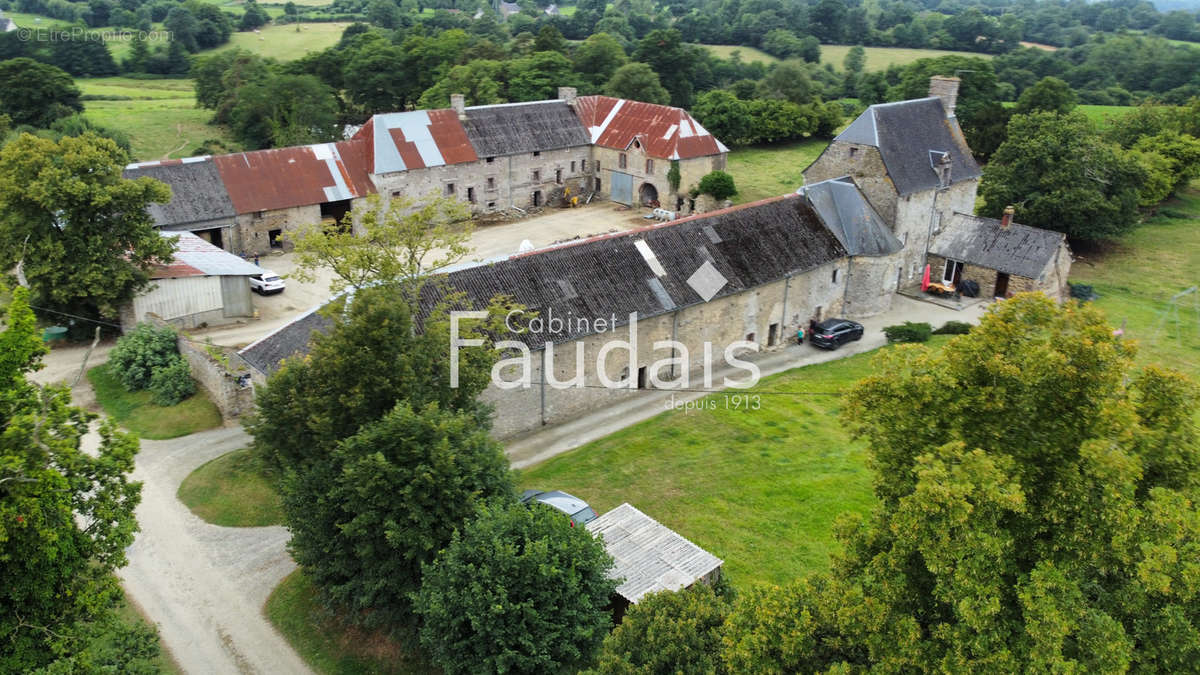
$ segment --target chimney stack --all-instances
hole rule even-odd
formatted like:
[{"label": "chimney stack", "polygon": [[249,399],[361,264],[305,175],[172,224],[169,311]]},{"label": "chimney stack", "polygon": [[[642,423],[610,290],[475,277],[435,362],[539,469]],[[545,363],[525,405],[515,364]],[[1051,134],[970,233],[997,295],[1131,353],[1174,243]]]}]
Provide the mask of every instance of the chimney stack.
[{"label": "chimney stack", "polygon": [[565,100],[568,105],[575,106],[577,95],[577,89],[574,87],[558,87],[558,98],[561,100]]},{"label": "chimney stack", "polygon": [[955,117],[955,111],[956,103],[959,87],[961,80],[956,77],[934,76],[930,78],[929,96],[935,96],[941,99],[947,118],[951,118]]},{"label": "chimney stack", "polygon": [[1001,228],[1007,228],[1011,224],[1015,210],[1013,206],[1009,205],[1004,209],[1001,221]]},{"label": "chimney stack", "polygon": [[450,97],[452,107],[456,112],[460,120],[466,120],[465,105],[465,96],[461,94],[451,94]]}]

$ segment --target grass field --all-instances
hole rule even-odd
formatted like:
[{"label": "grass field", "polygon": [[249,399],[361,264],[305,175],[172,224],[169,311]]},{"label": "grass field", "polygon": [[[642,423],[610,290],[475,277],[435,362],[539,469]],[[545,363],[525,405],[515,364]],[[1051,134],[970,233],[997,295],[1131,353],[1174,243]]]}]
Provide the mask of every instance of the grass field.
[{"label": "grass field", "polygon": [[735,203],[745,203],[794,191],[803,185],[802,171],[817,158],[827,145],[827,140],[812,139],[801,142],[735,149],[728,156],[727,170],[733,177],[739,192],[734,198]]},{"label": "grass field", "polygon": [[415,659],[400,648],[396,642],[350,627],[329,614],[315,596],[315,589],[301,571],[296,571],[287,577],[271,594],[264,609],[267,617],[314,671],[327,675],[385,674],[421,674],[435,672],[429,664]]},{"label": "grass field", "polygon": [[1087,105],[1079,105],[1076,107],[1093,121],[1102,127],[1106,126],[1110,120],[1124,115],[1135,109],[1135,107],[1129,106]]},{"label": "grass field", "polygon": [[199,389],[192,397],[174,406],[162,407],[151,403],[151,395],[149,391],[127,392],[117,379],[109,373],[107,365],[100,365],[89,370],[87,376],[93,387],[97,400],[106,413],[122,426],[141,438],[157,440],[173,438],[220,426],[222,422],[220,412],[203,391]]},{"label": "grass field", "polygon": [[1071,274],[1072,283],[1091,284],[1099,295],[1096,305],[1105,310],[1114,326],[1123,326],[1127,338],[1137,340],[1140,346],[1139,361],[1156,362],[1175,367],[1200,379],[1200,294],[1191,294],[1179,300],[1177,323],[1170,301],[1171,296],[1200,283],[1197,272],[1200,268],[1200,182],[1193,182],[1191,188],[1161,207],[1157,215],[1105,250],[1094,252],[1085,250],[1077,251]]},{"label": "grass field", "polygon": [[278,495],[264,477],[262,467],[248,448],[221,456],[203,465],[188,475],[178,489],[177,496],[192,512],[207,522],[225,527],[248,527],[278,525],[284,524],[282,508]]},{"label": "grass field", "polygon": [[716,56],[723,59],[729,59],[734,51],[739,52],[741,60],[746,63],[760,62],[769,65],[779,61],[778,58],[752,47],[721,45],[702,45],[711,53]]},{"label": "grass field", "polygon": [[145,80],[114,77],[109,78],[82,79],[75,81],[85,95],[123,97],[127,100],[88,100],[84,102],[86,115],[100,125],[122,131],[130,136],[134,159],[140,161],[188,156],[194,148],[208,139],[218,139],[229,145],[234,145],[225,130],[208,122],[212,116],[212,112],[196,107],[192,81],[188,79],[167,79]]},{"label": "grass field", "polygon": [[[884,70],[891,65],[905,66],[923,58],[932,58],[949,55],[954,55],[976,57],[992,60],[992,55],[979,53],[926,49],[918,49],[883,47],[865,47],[866,57],[865,71],[871,72]],[[846,55],[852,47],[844,45],[823,45],[821,47],[821,64],[830,63],[837,69],[841,70]]]},{"label": "grass field", "polygon": [[349,23],[301,23],[264,27],[260,33],[246,32],[233,33],[229,43],[216,48],[213,52],[239,48],[267,57],[283,61],[295,60],[311,52],[323,50],[336,44]]}]

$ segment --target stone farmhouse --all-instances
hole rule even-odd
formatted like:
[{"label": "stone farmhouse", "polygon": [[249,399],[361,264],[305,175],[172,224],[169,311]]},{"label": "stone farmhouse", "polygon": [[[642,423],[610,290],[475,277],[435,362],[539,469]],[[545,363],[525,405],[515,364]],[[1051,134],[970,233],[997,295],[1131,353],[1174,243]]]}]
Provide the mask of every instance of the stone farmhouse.
[{"label": "stone farmhouse", "polygon": [[[956,81],[936,79],[931,97],[869,107],[805,171],[806,185],[790,194],[466,266],[444,273],[445,285],[429,284],[423,307],[435,306],[445,286],[464,293],[470,305],[481,309],[497,294],[507,294],[540,317],[564,320],[538,330],[497,337],[517,341],[532,357],[527,368],[511,364],[501,370],[506,386],[493,385],[483,394],[496,408],[494,432],[502,439],[570,419],[637,394],[639,389],[704,388],[722,384],[719,376],[708,382],[705,375],[737,364],[746,351],[775,349],[793,340],[798,327],[830,316],[863,317],[889,310],[895,293],[917,293],[926,264],[935,278],[976,280],[988,297],[1035,289],[1063,299],[1071,257],[1063,235],[1013,223],[970,215],[981,175],[953,115]],[[667,134],[617,133],[610,123],[590,123],[620,117],[616,103],[598,99],[568,110],[588,121],[589,139],[603,144],[589,156],[588,179],[613,184],[613,172],[631,171],[631,160],[691,153],[680,135],[664,150]],[[328,330],[330,320],[314,310],[239,352],[259,383],[292,356],[307,353],[312,334]],[[725,149],[713,138],[705,156],[706,171]],[[658,167],[652,172],[626,174],[650,184],[658,179]],[[385,117],[371,133],[395,127]],[[626,341],[630,348],[612,349],[615,341]]]},{"label": "stone farmhouse", "polygon": [[[535,207],[577,198],[600,197],[624,204],[648,204],[690,214],[697,206],[686,194],[707,172],[725,167],[726,148],[683,109],[601,96],[576,97],[575,88],[563,87],[557,100],[467,107],[461,94],[452,96],[452,108],[373,115],[349,140],[305,146],[131,164],[124,171],[125,177],[151,176],[173,187],[171,202],[151,207],[151,214],[161,229],[191,231],[222,248],[247,255],[289,246],[281,234],[317,222],[340,223],[356,204],[370,195],[419,198],[432,193],[456,197],[471,204],[476,213]],[[676,186],[667,178],[673,164],[678,166],[680,178]]]}]

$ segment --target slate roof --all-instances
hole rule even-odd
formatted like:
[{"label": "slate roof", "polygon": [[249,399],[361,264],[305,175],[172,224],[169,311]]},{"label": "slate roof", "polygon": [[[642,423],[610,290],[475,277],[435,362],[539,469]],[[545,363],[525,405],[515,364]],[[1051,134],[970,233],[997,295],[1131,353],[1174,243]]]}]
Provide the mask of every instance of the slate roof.
[{"label": "slate roof", "polygon": [[930,253],[1005,273],[1029,278],[1038,279],[1047,265],[1055,256],[1065,240],[1065,234],[1015,223],[1003,228],[999,220],[955,212],[930,245]]},{"label": "slate roof", "polygon": [[171,263],[156,267],[151,273],[151,279],[179,278],[201,276],[247,276],[263,273],[262,268],[222,249],[189,232],[180,232],[160,231],[160,235],[166,238],[175,239],[176,248]]},{"label": "slate roof", "polygon": [[465,108],[466,120],[461,123],[477,156],[486,157],[527,153],[588,145],[590,141],[588,134],[570,106],[563,100],[473,106]]},{"label": "slate roof", "polygon": [[888,226],[869,203],[865,196],[848,176],[816,183],[800,188],[797,192],[808,200],[825,224],[851,256],[881,256],[897,252],[904,246],[892,233]]},{"label": "slate roof", "polygon": [[935,163],[942,153],[949,154],[951,161],[951,183],[982,176],[982,172],[972,155],[956,119],[947,118],[941,100],[937,96],[919,99],[872,105],[833,140],[872,146],[878,148],[890,177],[899,194],[903,196],[938,187],[939,178]]},{"label": "slate roof", "polygon": [[610,578],[622,580],[615,591],[635,605],[645,594],[661,591],[675,591],[688,587],[720,567],[724,562],[626,502],[588,523],[586,527],[593,536],[600,536],[614,564],[609,573]]},{"label": "slate roof", "polygon": [[438,109],[373,115],[356,133],[353,138],[361,142],[370,172],[377,175],[423,168],[477,161],[477,157],[454,110]]},{"label": "slate roof", "polygon": [[308,353],[311,345],[310,341],[314,333],[327,331],[333,324],[331,320],[318,313],[319,307],[314,307],[294,320],[240,350],[239,355],[251,366],[266,374],[272,373],[278,369],[284,359],[295,356],[302,356]]},{"label": "slate roof", "polygon": [[[528,333],[504,337],[521,340],[534,350],[549,342],[560,343],[588,335],[595,319],[617,317],[617,325],[624,325],[631,311],[643,319],[706,301],[686,281],[707,262],[727,280],[712,298],[720,298],[812,269],[845,256],[847,252],[804,198],[787,195],[629,231],[595,237],[452,271],[442,277],[453,290],[462,292],[473,307],[485,308],[492,297],[505,293],[541,317],[556,316],[567,320],[559,333]],[[304,352],[312,330],[325,330],[329,323],[309,315],[242,350],[248,362],[263,372],[274,372],[282,358]],[[427,311],[444,296],[441,284],[427,284],[423,304]],[[585,326],[569,319],[588,319]]]},{"label": "slate roof", "polygon": [[146,208],[157,226],[169,226],[216,221],[227,221],[223,224],[231,224],[236,214],[234,207],[216,165],[208,156],[178,160],[169,160],[129,164],[122,173],[125,178],[149,177],[166,183],[172,190],[171,200],[165,204],[151,204]]},{"label": "slate roof", "polygon": [[588,129],[591,142],[602,147],[624,150],[636,139],[649,156],[667,159],[687,159],[729,152],[727,148],[686,111],[680,108],[602,96],[585,96],[577,99],[577,108],[580,118]]}]

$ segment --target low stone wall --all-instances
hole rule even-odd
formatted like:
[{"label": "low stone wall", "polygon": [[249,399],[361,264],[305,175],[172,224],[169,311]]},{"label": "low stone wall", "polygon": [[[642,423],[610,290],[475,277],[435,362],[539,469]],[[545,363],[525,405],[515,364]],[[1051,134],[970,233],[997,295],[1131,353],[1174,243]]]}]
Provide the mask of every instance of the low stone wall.
[{"label": "low stone wall", "polygon": [[[207,344],[195,340],[183,333],[177,332],[177,348],[182,357],[188,362],[192,377],[207,393],[226,420],[237,418],[253,409],[254,392],[251,377],[252,369],[234,349]],[[155,326],[177,328],[153,314],[147,314],[145,320]]]}]

